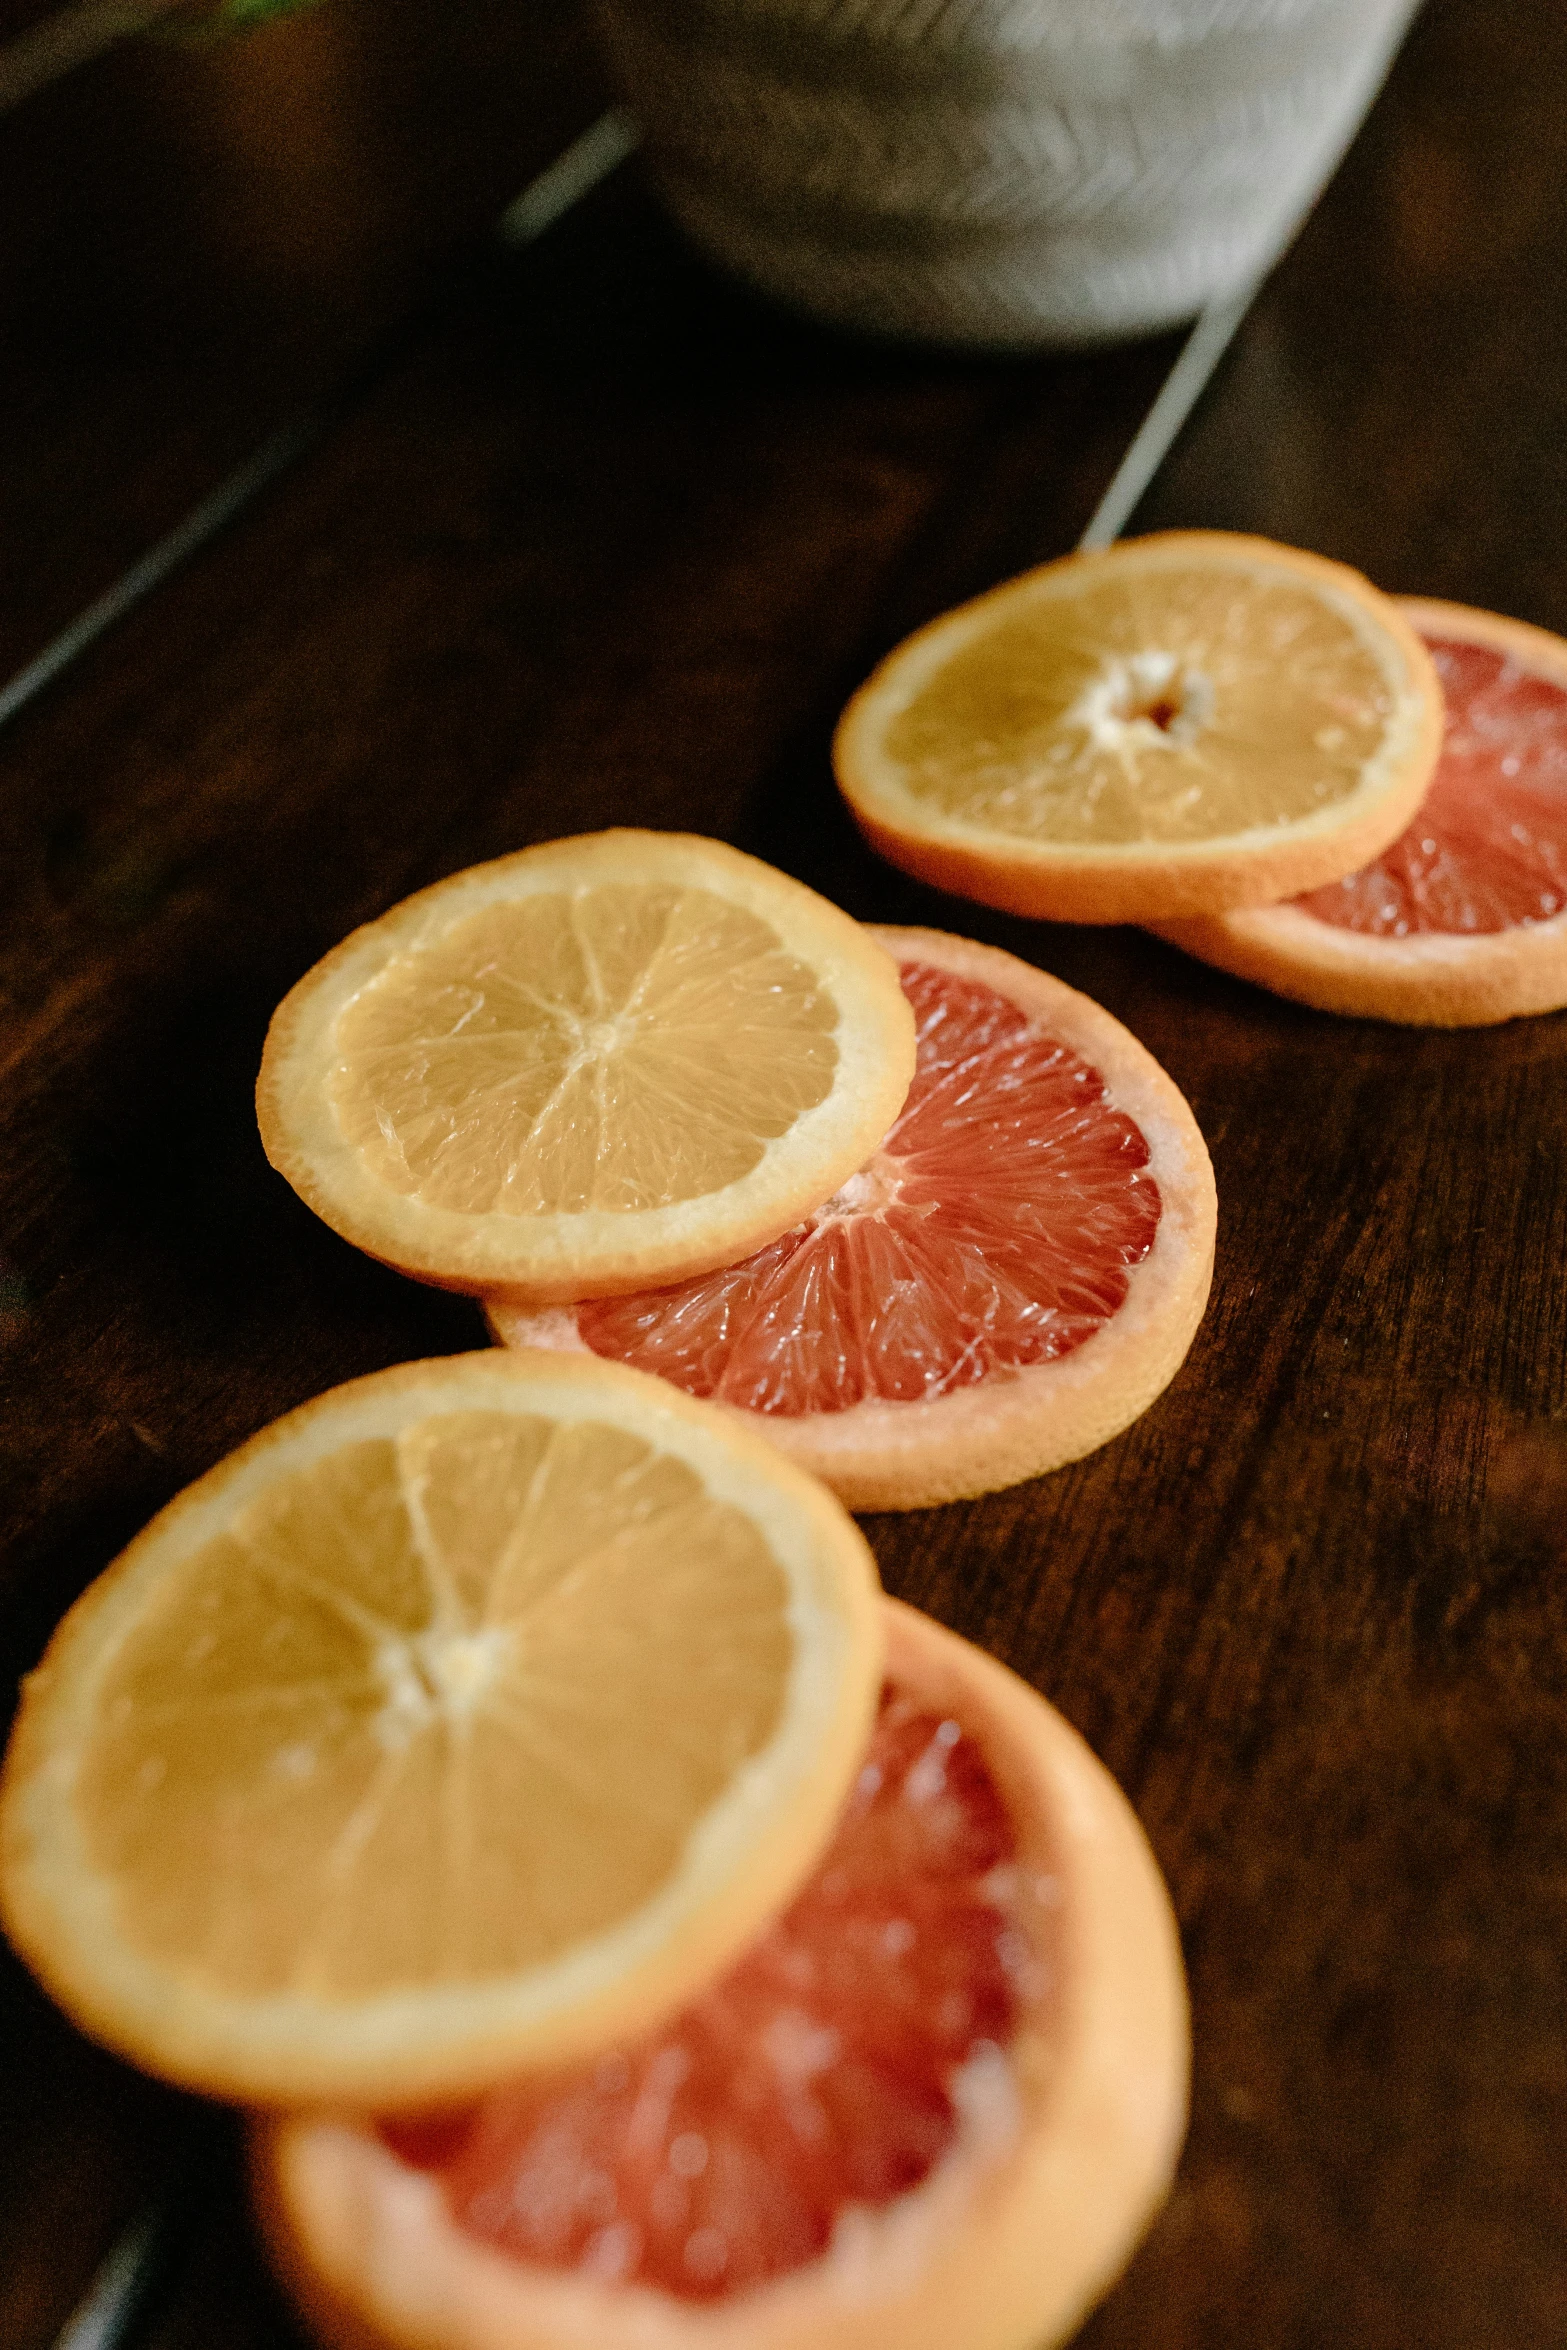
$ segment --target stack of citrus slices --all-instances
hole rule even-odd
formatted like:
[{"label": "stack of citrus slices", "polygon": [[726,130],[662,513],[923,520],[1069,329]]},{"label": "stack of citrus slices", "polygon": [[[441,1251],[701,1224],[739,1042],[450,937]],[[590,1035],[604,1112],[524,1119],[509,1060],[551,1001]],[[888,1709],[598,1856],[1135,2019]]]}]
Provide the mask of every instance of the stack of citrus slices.
[{"label": "stack of citrus slices", "polygon": [[490,1324],[508,1344],[583,1348],[645,1368],[748,1416],[855,1508],[907,1508],[990,1490],[1058,1466],[1106,1441],[1148,1406],[1182,1362],[1206,1303],[1213,1264],[1215,1204],[1210,1162],[1189,1107],[1153,1059],[1098,1005],[1010,955],[938,933],[880,928],[869,933],[894,959],[919,1026],[916,1073],[899,1119],[852,1179],[779,1240],[735,1264],[679,1285],[539,1312],[493,1298]]},{"label": "stack of citrus slices", "polygon": [[1071,2327],[1121,2264],[1168,2184],[1183,2125],[1188,2041],[1178,1943],[1156,1866],[1120,1793],[1061,1718],[997,1664],[880,1594],[865,1542],[835,1499],[740,1422],[643,1374],[589,1358],[494,1351],[383,1372],[323,1396],[265,1431],[175,1500],[70,1612],[26,1689],[0,1792],[0,1901],[14,1943],[85,2030],[166,2078],[253,2106],[257,2203],[279,2268],[326,2343],[367,2350],[1038,2350]]},{"label": "stack of citrus slices", "polygon": [[[1127,1425],[1175,1374],[1205,1307],[1215,1239],[1212,1170],[1189,1108],[1144,1050],[1102,1009],[1013,957],[932,931],[866,930],[795,882],[712,841],[625,831],[548,844],[443,881],[348,938],[279,1007],[257,1090],[268,1155],[330,1225],[390,1265],[482,1298],[502,1348],[378,1373],[304,1405],[182,1493],[73,1608],[27,1686],[0,1786],[0,1908],[14,1943],[82,2028],[167,2079],[252,2106],[255,2196],[276,2264],[325,2342],[345,2350],[1039,2350],[1068,2332],[1124,2261],[1167,2186],[1184,2124],[1188,2036],[1178,1942],[1157,1867],[1119,1791],[1059,1716],[995,1662],[885,1597],[844,1506],[905,1507],[990,1489],[1074,1458]],[[894,654],[849,707],[837,741],[842,784],[867,835],[909,870],[1015,911],[1154,924],[1200,955],[1331,1008],[1462,1023],[1567,999],[1567,646],[1481,614],[1389,603],[1350,571],[1258,540],[1180,533],[1048,567],[934,624]]]},{"label": "stack of citrus slices", "polygon": [[1567,644],[1537,629],[1451,605],[1387,599],[1346,567],[1253,537],[1176,531],[1044,566],[941,618],[898,647],[848,706],[834,748],[841,786],[867,838],[896,864],[941,887],[1026,914],[1067,921],[1145,923],[1201,958],[1323,1009],[1431,1025],[1479,1024],[1567,1004]]},{"label": "stack of citrus slices", "polygon": [[1178,1943],[1157,1869],[1121,1794],[1059,1716],[997,1664],[880,1593],[864,1538],[807,1462],[858,1501],[928,1501],[1034,1473],[1121,1428],[1173,1375],[1207,1299],[1215,1215],[1207,1153],[1176,1088],[1108,1014],[1010,957],[930,933],[868,932],[794,882],[711,841],[622,832],[548,845],[454,877],[353,935],[292,991],[270,1029],[257,1103],[271,1158],[335,1228],[410,1273],[482,1295],[510,1347],[377,1374],[293,1412],[180,1496],[72,1610],[28,1686],[0,1790],[0,1903],[14,1943],[82,2027],[166,2078],[253,2106],[256,2201],[278,2267],[326,2342],[352,2350],[1035,2350],[1068,2332],[1119,2267],[1166,2189],[1184,2124],[1188,2037]]},{"label": "stack of citrus slices", "polygon": [[1567,642],[1547,632],[1484,612],[1433,601],[1405,599],[1400,606],[1433,655],[1445,702],[1446,732],[1433,782],[1411,826],[1373,861],[1339,880],[1280,905],[1161,927],[1161,934],[1201,959],[1316,1008],[1418,1025],[1475,1026],[1567,1007]]},{"label": "stack of citrus slices", "polygon": [[411,1274],[482,1294],[499,1338],[627,1361],[751,1420],[856,1507],[910,1507],[994,1489],[1074,1459],[1128,1425],[1167,1384],[1187,1352],[1209,1293],[1216,1219],[1210,1162],[1187,1104],[1146,1052],[1100,1007],[1011,956],[934,933],[867,930],[781,874],[712,841],[626,832],[552,843],[451,878],[355,934],[299,983],[273,1020],[257,1095],[271,1159],[337,1230]]}]

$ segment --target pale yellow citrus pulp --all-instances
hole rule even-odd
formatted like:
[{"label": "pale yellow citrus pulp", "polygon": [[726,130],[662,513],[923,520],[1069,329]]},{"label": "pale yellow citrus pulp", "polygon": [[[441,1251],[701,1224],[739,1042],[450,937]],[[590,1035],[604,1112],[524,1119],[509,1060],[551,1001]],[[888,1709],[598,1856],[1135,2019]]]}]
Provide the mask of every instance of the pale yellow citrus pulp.
[{"label": "pale yellow citrus pulp", "polygon": [[1068,920],[1144,919],[1147,907],[1264,903],[1296,887],[1295,871],[1352,871],[1364,838],[1393,839],[1429,782],[1440,740],[1441,694],[1423,646],[1393,605],[1348,568],[1255,538],[1196,532],[1165,534],[1042,567],[931,623],[895,651],[848,706],[834,749],[841,785],[864,831],[895,862],[942,886],[1023,912]]},{"label": "pale yellow citrus pulp", "polygon": [[12,1939],[83,2026],[151,2069],[216,2093],[275,2103],[338,2096],[386,2106],[459,2091],[514,2065],[559,2062],[679,2002],[781,1905],[824,1844],[867,1737],[881,1658],[874,1569],[854,1524],[823,1490],[719,1415],[619,1366],[490,1352],[386,1372],[332,1392],[276,1424],[175,1501],[69,1615],[27,1691],[7,1765],[0,1823],[0,1890]]},{"label": "pale yellow citrus pulp", "polygon": [[547,844],[438,883],[349,938],[292,990],[272,1024],[257,1095],[263,1138],[272,1160],[327,1222],[366,1249],[426,1278],[458,1287],[489,1287],[542,1302],[608,1293],[727,1262],[785,1229],[853,1172],[895,1118],[913,1071],[913,1023],[891,962],[843,913],[781,874],[714,841],[622,831]]}]

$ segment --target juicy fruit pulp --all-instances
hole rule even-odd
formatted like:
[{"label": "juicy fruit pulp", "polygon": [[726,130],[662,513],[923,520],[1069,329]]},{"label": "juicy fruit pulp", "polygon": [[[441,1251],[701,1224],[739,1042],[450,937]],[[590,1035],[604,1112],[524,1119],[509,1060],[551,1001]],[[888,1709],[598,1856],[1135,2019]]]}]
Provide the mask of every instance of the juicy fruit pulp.
[{"label": "juicy fruit pulp", "polygon": [[551,2088],[500,2090],[469,2112],[434,2125],[388,2127],[384,2135],[403,2159],[438,2171],[458,2225],[523,2260],[656,2287],[687,2300],[712,2301],[819,2258],[851,2211],[885,2205],[923,2180],[957,2136],[982,2074],[996,2100],[1008,2096],[1004,2050],[1022,1997],[1036,1988],[1049,1958],[1020,1933],[1006,1899],[1014,1832],[977,1746],[955,1723],[888,1689],[874,1737],[835,1840],[806,1890],[720,1982],[655,2037]]},{"label": "juicy fruit pulp", "polygon": [[1338,928],[1397,939],[1424,933],[1486,934],[1551,919],[1567,909],[1567,693],[1559,683],[1530,672],[1495,646],[1427,638],[1443,688],[1448,724],[1436,775],[1417,817],[1397,842],[1358,872],[1297,900],[1306,912]]},{"label": "juicy fruit pulp", "polygon": [[1100,1075],[990,986],[923,963],[903,962],[900,977],[917,1019],[917,1072],[902,1114],[873,1160],[806,1222],[738,1266],[665,1290],[577,1307],[577,1334],[591,1350],[657,1373],[693,1394],[784,1416],[842,1410],[869,1398],[919,1401],[1073,1351],[1114,1314],[1126,1296],[1129,1272],[1151,1249],[1161,1209],[1146,1142],[1133,1121],[1107,1104]]},{"label": "juicy fruit pulp", "polygon": [[873,1718],[882,1648],[875,1567],[840,1507],[748,1431],[619,1365],[490,1351],[382,1372],[317,1399],[258,1436],[176,1500],[72,1610],[28,1686],[7,1760],[0,1818],[0,1891],[11,1936],[74,2016],[149,2069],[222,2095],[289,2104],[338,2097],[391,2109],[466,2091],[527,2063],[562,2063],[662,2014],[727,1961],[804,1880],[832,1830]]},{"label": "juicy fruit pulp", "polygon": [[627,830],[547,842],[446,877],[349,935],[292,988],[270,1022],[257,1088],[257,1117],[270,1161],[335,1231],[382,1260],[437,1283],[537,1306],[630,1291],[732,1262],[787,1229],[856,1168],[894,1121],[913,1069],[914,1027],[891,960],[849,916],[796,881],[718,841]]},{"label": "juicy fruit pulp", "polygon": [[[685,1997],[721,1996],[707,2045],[725,2057],[716,2091],[702,2077],[678,2110],[650,2060],[693,2022],[674,1999],[638,2031],[604,2035],[571,2077],[496,2071],[478,2095],[522,2076],[553,2093],[510,2127],[498,2106],[501,2161],[471,2185],[495,2196],[492,2223],[554,2238],[558,2259],[512,2254],[458,2217],[448,2183],[482,2134],[482,2114],[445,2094],[446,2127],[388,2142],[372,2119],[318,2111],[260,2118],[252,2142],[258,2211],[280,2273],[326,2341],[392,2350],[715,2350],[719,2342],[785,2350],[1042,2350],[1070,2334],[1113,2279],[1168,2187],[1184,2127],[1189,2031],[1177,1930],[1157,1868],[1123,1795],[1058,1713],[996,1661],[910,1608],[883,1600],[886,1676],[912,1748],[849,1799],[851,1841],[809,1888],[784,1940],[771,1935],[726,1977],[717,1965]],[[714,2298],[715,2239],[685,2248],[700,2227],[734,2232],[724,2266],[789,2219],[805,2262]],[[901,2194],[869,2149],[891,2147],[908,2176],[933,2151],[925,2131],[896,2122],[898,2107],[944,2121],[944,2099],[957,2124],[923,2179]],[[644,2227],[679,2292],[596,2275],[641,2254]],[[738,2050],[723,2007],[747,1981],[755,1991]],[[867,1851],[862,1814],[870,1798],[889,1842]],[[746,2151],[764,2140],[779,2172],[759,2182]],[[518,2139],[540,2156],[519,2204]],[[970,1741],[1000,1802],[968,1775]],[[626,2059],[595,2082],[594,2069],[608,2047]],[[601,2100],[618,2100],[605,2145]],[[892,2127],[875,2117],[896,2090]],[[809,1944],[794,1930],[816,1908]]]},{"label": "juicy fruit pulp", "polygon": [[834,737],[834,770],[855,818],[875,849],[922,880],[1018,914],[1072,922],[1169,922],[1270,903],[1349,871],[1394,838],[1420,801],[1439,750],[1442,696],[1430,659],[1410,622],[1355,571],[1319,557],[1240,533],[1172,531],[1068,557],[1011,580],[921,628],[888,656],[848,704]]},{"label": "juicy fruit pulp", "polygon": [[1391,703],[1383,661],[1345,612],[1298,580],[1260,575],[1241,583],[1234,571],[1196,563],[1146,574],[1106,566],[1067,598],[1035,601],[1016,617],[977,633],[938,666],[887,728],[884,749],[912,799],[932,814],[1028,839],[1087,846],[1191,843],[1297,821],[1351,797],[1384,739]]},{"label": "juicy fruit pulp", "polygon": [[444,1209],[518,1216],[663,1207],[711,1193],[751,1172],[767,1143],[830,1093],[838,1060],[836,1005],[763,920],[701,888],[604,885],[493,904],[459,922],[441,941],[395,959],[341,1014],[333,1098],[343,1132],[383,1185]]},{"label": "juicy fruit pulp", "polygon": [[[757,1527],[708,1492],[692,1468],[614,1426],[470,1411],[431,1416],[390,1437],[348,1445],[279,1482],[188,1558],[104,1676],[103,1723],[77,1797],[96,1863],[119,1884],[121,1914],[141,1949],[252,1998],[297,1989],[328,2000],[548,1966],[649,1900],[673,1871],[693,1821],[776,1728],[789,1648],[784,1580]],[[649,1737],[645,1725],[691,1715],[725,1724],[706,1749]],[[719,1571],[670,1576],[669,1559],[720,1560],[731,1606],[717,1621]],[[605,1694],[604,1621],[619,1625],[615,1687]],[[162,1796],[156,1806],[124,1803],[128,1783]]]}]

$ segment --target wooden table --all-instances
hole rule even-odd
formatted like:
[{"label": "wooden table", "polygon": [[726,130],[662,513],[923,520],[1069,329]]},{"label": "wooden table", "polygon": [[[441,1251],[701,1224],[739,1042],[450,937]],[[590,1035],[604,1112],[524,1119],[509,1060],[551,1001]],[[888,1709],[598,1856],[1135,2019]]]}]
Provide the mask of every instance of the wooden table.
[{"label": "wooden table", "polygon": [[[414,0],[333,0],[221,52],[129,47],[30,102],[3,124],[5,486],[0,672],[20,665],[283,418],[373,357],[310,455],[38,699],[0,739],[3,1674],[29,1667],[63,1606],[169,1495],[275,1414],[352,1373],[482,1342],[477,1311],[369,1265],[316,1223],[261,1158],[250,1091],[271,1005],[344,930],[436,875],[535,838],[624,821],[715,832],[782,864],[862,916],[964,929],[1056,970],[1125,1019],[1188,1093],[1213,1149],[1222,1206],[1214,1302],[1185,1370],[1144,1420],[1089,1461],[989,1501],[867,1523],[887,1584],[992,1647],[1046,1690],[1093,1741],[1140,1808],[1180,1910],[1196,2015],[1193,2129],[1171,2206],[1083,2340],[1095,2350],[1490,2350],[1567,2341],[1567,1580],[1567,1015],[1452,1036],[1319,1017],[1207,972],[1138,932],[1035,927],[936,897],[875,863],[838,809],[826,741],[842,699],[900,633],[966,593],[1073,544],[1177,346],[1001,361],[866,349],[774,316],[690,260],[629,168],[524,255],[485,247],[483,225],[604,102],[572,13]],[[1348,164],[1263,297],[1136,522],[1254,528],[1351,560],[1386,586],[1480,602],[1567,630],[1567,16],[1517,0],[1431,0]],[[0,2340],[44,2350],[119,2228],[184,2145],[192,2109],[79,2042],[9,1961],[0,1980]],[[145,2341],[233,2350],[294,2339],[247,2242],[226,2135],[200,2148],[190,2243]]]}]

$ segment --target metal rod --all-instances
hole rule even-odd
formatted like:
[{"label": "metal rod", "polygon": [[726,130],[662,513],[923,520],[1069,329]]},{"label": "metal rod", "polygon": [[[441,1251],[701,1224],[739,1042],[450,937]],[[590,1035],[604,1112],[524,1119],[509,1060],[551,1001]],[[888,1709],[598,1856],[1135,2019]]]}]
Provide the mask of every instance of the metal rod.
[{"label": "metal rod", "polygon": [[99,2267],[87,2291],[55,2341],[52,2350],[119,2350],[170,2268],[178,2222],[170,2197],[162,2196],[152,2203],[120,2234]]},{"label": "metal rod", "polygon": [[6,724],[86,650],[231,521],[267,486],[320,439],[325,420],[315,413],[299,419],[276,434],[72,621],[42,652],[0,690],[0,728]]},{"label": "metal rod", "polygon": [[[319,442],[345,403],[343,392],[283,426],[85,609],[0,690],[0,729],[16,717],[84,652],[233,521],[276,479]],[[536,241],[626,159],[637,145],[638,133],[626,116],[612,110],[599,118],[503,211],[492,233],[507,247],[518,248]],[[375,366],[355,372],[354,388],[364,390],[380,373]]]},{"label": "metal rod", "polygon": [[192,2246],[198,2241],[217,2195],[230,2189],[234,2177],[232,2116],[215,2108],[198,2108],[187,2118],[170,2153],[161,2184],[112,2244],[51,2350],[126,2350],[134,2331],[172,2287]]},{"label": "metal rod", "polygon": [[1263,281],[1259,274],[1238,293],[1210,305],[1200,315],[1078,543],[1080,551],[1102,550],[1115,542],[1145,494],[1250,307]]},{"label": "metal rod", "polygon": [[503,243],[518,248],[537,240],[562,216],[629,157],[639,144],[640,132],[629,116],[617,109],[604,113],[513,201],[501,215],[494,232]]}]

